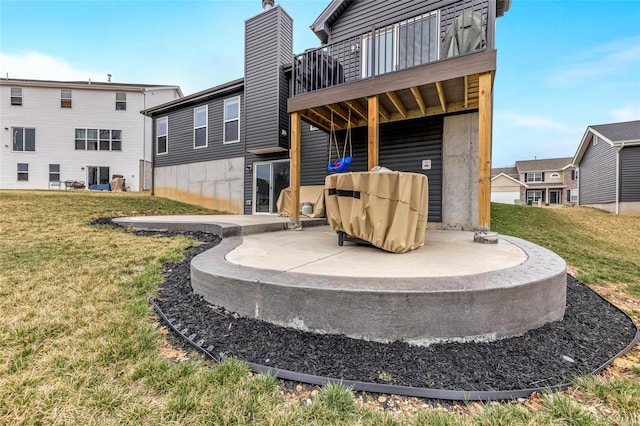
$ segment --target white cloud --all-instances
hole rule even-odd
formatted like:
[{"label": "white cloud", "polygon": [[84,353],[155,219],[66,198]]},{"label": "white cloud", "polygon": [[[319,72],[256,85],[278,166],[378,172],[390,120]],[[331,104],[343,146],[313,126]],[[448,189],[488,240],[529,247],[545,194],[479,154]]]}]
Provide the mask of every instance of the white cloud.
[{"label": "white cloud", "polygon": [[575,61],[551,69],[545,79],[549,85],[556,87],[569,87],[583,84],[599,78],[614,79],[619,75],[634,70],[640,69],[640,36],[622,39],[594,47],[586,51],[569,53],[566,57],[573,57]]},{"label": "white cloud", "polygon": [[39,53],[34,51],[17,54],[8,54],[0,52],[0,76],[4,78],[8,73],[8,78],[27,79],[56,80],[67,81],[80,80],[107,81],[107,73],[105,72],[87,70],[75,67],[71,64],[61,59]]},{"label": "white cloud", "polygon": [[[496,120],[503,120],[508,122],[512,125],[533,129],[544,130],[551,130],[559,132],[567,132],[569,129],[564,123],[543,117],[521,114],[514,112],[496,112]],[[506,122],[501,124],[507,124]]]},{"label": "white cloud", "polygon": [[627,107],[620,108],[609,111],[609,116],[616,122],[620,122],[631,121],[640,119],[640,103],[639,105]]}]

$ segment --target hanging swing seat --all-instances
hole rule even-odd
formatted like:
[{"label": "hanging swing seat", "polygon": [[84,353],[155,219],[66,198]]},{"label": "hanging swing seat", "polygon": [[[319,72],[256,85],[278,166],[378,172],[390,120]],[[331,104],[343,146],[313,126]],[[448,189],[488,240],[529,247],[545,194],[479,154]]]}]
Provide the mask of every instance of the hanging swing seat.
[{"label": "hanging swing seat", "polygon": [[[347,122],[347,127],[342,155],[343,156],[332,160],[332,148],[335,144],[336,152],[336,156],[340,153],[333,120],[333,110],[331,116],[331,125],[329,145],[329,162],[327,167],[328,173],[341,173],[348,172],[349,167],[353,160],[351,134],[351,112],[350,110]],[[347,155],[347,144],[349,147],[349,155]]]}]

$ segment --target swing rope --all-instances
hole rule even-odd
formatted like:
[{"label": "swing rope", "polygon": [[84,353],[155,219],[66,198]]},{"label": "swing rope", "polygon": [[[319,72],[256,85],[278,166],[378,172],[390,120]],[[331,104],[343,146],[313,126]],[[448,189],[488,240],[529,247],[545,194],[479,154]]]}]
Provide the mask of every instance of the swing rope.
[{"label": "swing rope", "polygon": [[[336,152],[337,157],[340,154],[339,149],[335,128],[333,116],[333,109],[331,112],[330,135],[330,140],[329,145],[330,145],[328,162],[331,163],[332,153],[332,145],[335,144]],[[347,143],[349,146],[349,156],[353,157],[352,150],[351,122],[351,111],[349,109],[347,126],[344,145],[343,149],[342,158],[346,158]]]},{"label": "swing rope", "polygon": [[335,133],[335,129],[333,117],[333,110],[331,110],[330,134],[329,148],[329,156],[328,163],[331,163],[332,153],[332,141],[335,145],[336,149],[336,155],[339,155],[339,148],[337,140],[337,137]]}]

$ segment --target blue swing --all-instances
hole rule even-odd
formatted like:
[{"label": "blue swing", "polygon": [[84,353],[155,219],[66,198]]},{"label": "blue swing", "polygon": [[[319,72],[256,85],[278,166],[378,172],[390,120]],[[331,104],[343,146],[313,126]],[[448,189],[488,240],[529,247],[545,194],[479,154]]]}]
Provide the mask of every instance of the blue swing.
[{"label": "blue swing", "polygon": [[[332,161],[332,141],[335,145],[336,149],[336,155],[339,155],[339,149],[333,121],[333,112],[332,110],[331,119],[331,124],[330,139],[329,143],[330,147],[329,154],[329,163],[327,169],[329,173],[342,173],[347,172],[353,159],[352,153],[351,130],[350,126],[351,124],[351,111],[349,111],[349,117],[347,123],[347,127],[342,157],[336,159]],[[349,145],[350,155],[346,157],[347,142]]]}]

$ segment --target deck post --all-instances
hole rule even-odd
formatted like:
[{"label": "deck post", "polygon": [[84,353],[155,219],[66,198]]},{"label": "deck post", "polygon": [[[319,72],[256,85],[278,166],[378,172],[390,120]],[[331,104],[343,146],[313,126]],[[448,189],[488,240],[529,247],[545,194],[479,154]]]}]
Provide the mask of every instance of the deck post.
[{"label": "deck post", "polygon": [[291,221],[294,225],[298,225],[300,222],[300,213],[299,209],[300,199],[300,156],[301,134],[301,119],[300,112],[293,112],[291,115],[291,128],[290,153],[291,159],[290,184],[291,206]]},{"label": "deck post", "polygon": [[478,228],[482,231],[490,231],[491,174],[492,123],[492,86],[493,76],[491,72],[487,72],[479,75],[479,126],[478,131],[479,135],[478,160]]},{"label": "deck post", "polygon": [[378,165],[379,159],[379,99],[378,95],[367,97],[368,103],[368,170],[369,170]]}]

